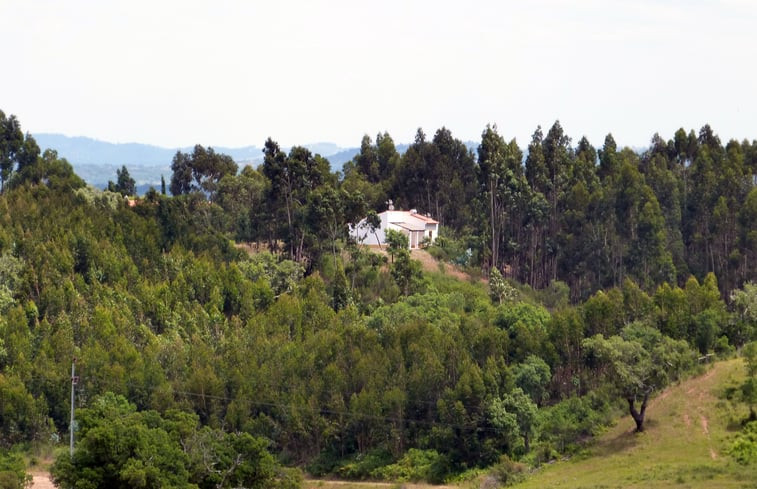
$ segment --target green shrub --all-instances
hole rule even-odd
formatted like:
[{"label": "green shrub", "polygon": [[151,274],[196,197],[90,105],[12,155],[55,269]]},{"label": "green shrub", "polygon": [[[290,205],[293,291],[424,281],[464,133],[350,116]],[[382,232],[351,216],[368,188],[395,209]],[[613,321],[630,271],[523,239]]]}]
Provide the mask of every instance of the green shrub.
[{"label": "green shrub", "polygon": [[744,430],[731,445],[728,450],[728,454],[732,457],[739,463],[743,465],[747,465],[757,463],[757,421],[753,421],[746,424]]},{"label": "green shrub", "polygon": [[539,430],[542,434],[542,441],[548,442],[549,446],[561,453],[571,452],[575,450],[582,441],[596,435],[612,421],[612,408],[602,396],[597,394],[590,394],[583,397],[573,397],[565,400],[551,407],[540,410]]},{"label": "green shrub", "polygon": [[378,478],[402,482],[413,482],[426,481],[432,483],[442,483],[448,472],[448,463],[447,459],[435,450],[423,450],[412,448],[399,460],[396,463],[379,468],[374,471],[372,475]]},{"label": "green shrub", "polygon": [[20,454],[13,452],[7,452],[0,450],[0,489],[22,489],[28,485],[31,481],[31,476],[26,473],[24,461]]},{"label": "green shrub", "polygon": [[527,466],[523,464],[512,460],[504,454],[498,463],[491,468],[490,473],[501,485],[506,486],[512,485],[522,481],[525,478]]},{"label": "green shrub", "polygon": [[341,464],[335,471],[340,477],[348,479],[366,479],[370,477],[377,477],[374,472],[391,463],[392,459],[391,454],[387,451],[382,449],[378,449],[362,454],[358,454],[352,459]]}]

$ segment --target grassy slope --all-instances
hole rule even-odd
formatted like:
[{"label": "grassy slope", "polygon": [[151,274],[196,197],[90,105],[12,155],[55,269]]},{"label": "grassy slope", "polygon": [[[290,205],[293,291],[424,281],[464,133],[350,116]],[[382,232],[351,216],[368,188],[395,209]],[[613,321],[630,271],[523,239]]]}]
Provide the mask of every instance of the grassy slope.
[{"label": "grassy slope", "polygon": [[744,468],[734,463],[724,452],[734,434],[728,426],[731,421],[746,413],[734,413],[727,402],[719,399],[718,395],[726,385],[742,380],[744,375],[743,363],[740,359],[717,363],[703,375],[683,382],[666,390],[651,402],[647,412],[646,432],[639,434],[633,433],[634,424],[630,417],[625,417],[600,437],[585,456],[549,465],[539,470],[516,488],[661,488],[676,487],[699,488],[757,488],[757,475],[753,468]]}]

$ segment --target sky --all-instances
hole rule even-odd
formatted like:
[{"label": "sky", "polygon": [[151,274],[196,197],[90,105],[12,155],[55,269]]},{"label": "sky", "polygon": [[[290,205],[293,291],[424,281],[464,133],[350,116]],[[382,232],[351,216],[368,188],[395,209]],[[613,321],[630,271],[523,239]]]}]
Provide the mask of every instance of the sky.
[{"label": "sky", "polygon": [[619,145],[646,146],[655,132],[668,140],[679,127],[697,130],[708,122],[722,139],[757,139],[757,4],[751,0],[561,0],[493,1],[333,0],[204,1],[0,0],[0,110],[17,116],[24,131],[61,133],[113,142],[141,142],[170,148],[199,144],[217,146],[262,145],[269,136],[284,146],[329,141],[345,147],[358,146],[363,135],[387,131],[397,143],[412,141],[419,126],[430,136],[443,125],[458,139],[478,141],[487,124],[497,124],[499,133],[525,147],[538,124],[547,130],[557,119],[575,144],[584,135],[597,147],[611,131]]}]

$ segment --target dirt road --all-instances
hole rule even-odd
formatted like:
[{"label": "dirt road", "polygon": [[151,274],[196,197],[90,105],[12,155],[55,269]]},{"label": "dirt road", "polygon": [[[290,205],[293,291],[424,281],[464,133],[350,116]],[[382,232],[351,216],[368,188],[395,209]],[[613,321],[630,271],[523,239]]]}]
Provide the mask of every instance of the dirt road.
[{"label": "dirt road", "polygon": [[44,472],[32,473],[33,479],[31,489],[56,489],[56,487],[51,481],[49,473]]}]

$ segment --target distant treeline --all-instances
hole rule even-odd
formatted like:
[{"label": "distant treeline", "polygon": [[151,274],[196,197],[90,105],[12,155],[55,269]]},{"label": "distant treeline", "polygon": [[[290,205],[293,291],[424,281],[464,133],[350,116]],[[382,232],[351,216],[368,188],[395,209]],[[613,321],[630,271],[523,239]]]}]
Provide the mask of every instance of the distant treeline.
[{"label": "distant treeline", "polygon": [[709,271],[717,275],[722,295],[757,276],[757,190],[757,142],[720,141],[708,125],[698,132],[678,130],[669,141],[655,134],[648,149],[640,155],[628,148],[618,149],[611,134],[598,151],[584,137],[574,146],[557,121],[544,136],[540,127],[535,131],[525,156],[515,140],[507,142],[493,126],[485,129],[476,155],[443,127],[430,139],[419,129],[413,144],[400,156],[389,134],[363,138],[359,154],[338,173],[332,173],[326,160],[299,146],[284,154],[272,140],[265,142],[265,160],[258,169],[247,167],[239,174],[232,160],[200,146],[191,154],[178,153],[174,159],[170,191],[175,195],[203,191],[224,210],[225,229],[239,240],[265,242],[274,252],[282,242],[291,260],[316,263],[321,252],[347,240],[347,224],[365,216],[368,210],[383,211],[390,198],[398,208],[414,208],[440,220],[443,238],[440,243],[450,258],[485,271],[497,267],[503,275],[540,290],[558,280],[569,285],[573,302],[585,299],[598,290],[618,286],[628,277],[649,291],[663,282],[682,285],[691,274],[702,280]]}]

